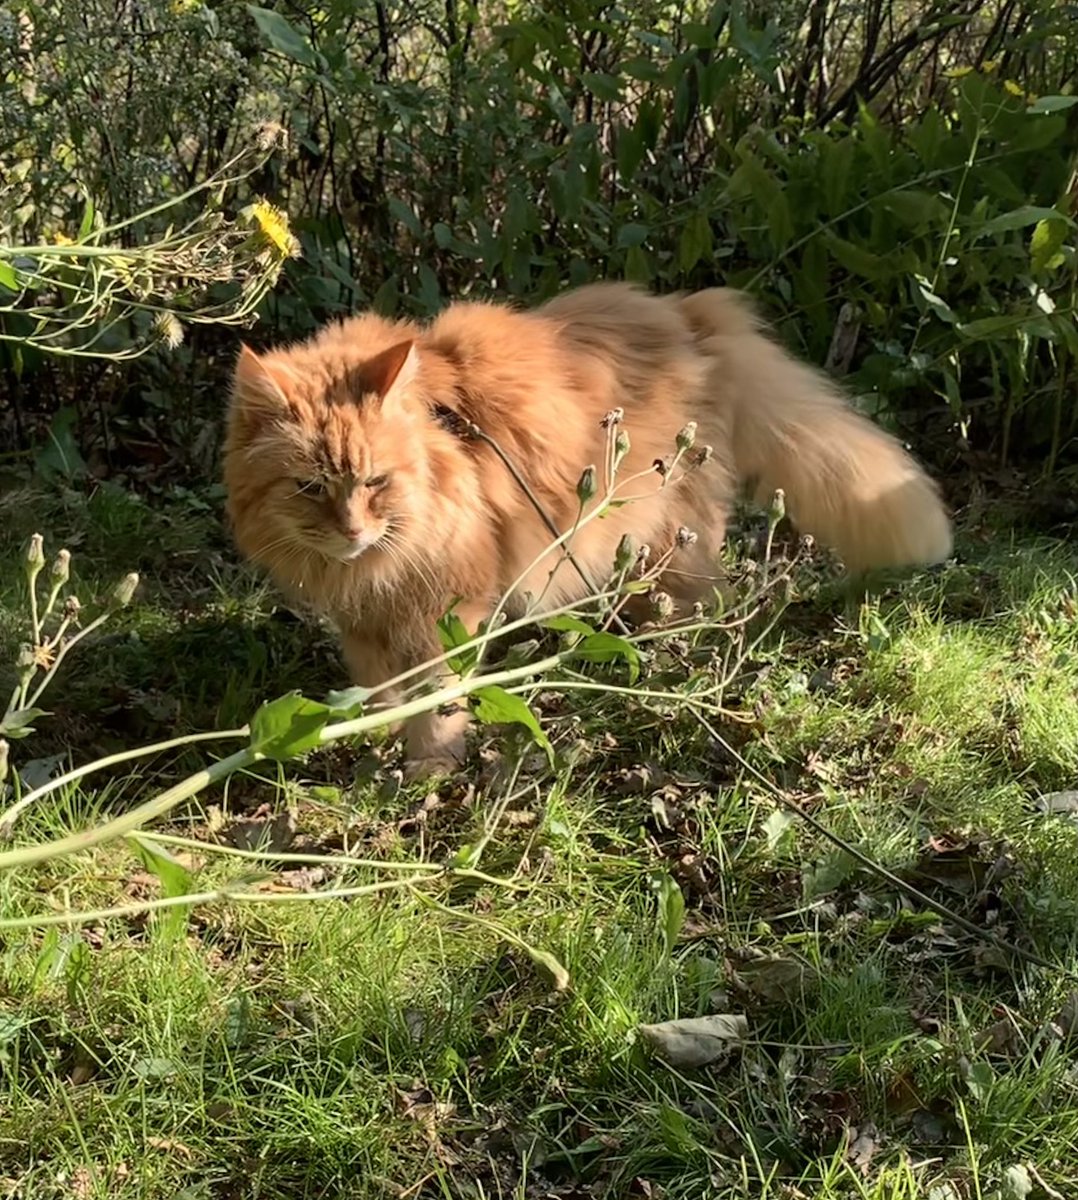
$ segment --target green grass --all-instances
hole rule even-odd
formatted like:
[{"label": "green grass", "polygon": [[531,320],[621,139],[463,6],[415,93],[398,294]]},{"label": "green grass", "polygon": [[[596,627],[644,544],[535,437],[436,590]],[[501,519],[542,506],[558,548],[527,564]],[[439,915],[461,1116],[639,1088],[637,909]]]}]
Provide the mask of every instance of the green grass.
[{"label": "green grass", "polygon": [[[179,855],[198,891],[253,873],[300,900],[225,906],[0,936],[0,1194],[21,1197],[255,1198],[729,1197],[912,1200],[1025,1195],[1016,1167],[1068,1197],[1078,1191],[1078,1055],[1052,1023],[1076,983],[1064,973],[1078,968],[1078,831],[1069,815],[1044,816],[1034,801],[1078,778],[1078,552],[1064,544],[993,542],[960,565],[885,589],[864,604],[833,587],[792,606],[729,700],[738,713],[717,730],[755,770],[747,772],[684,711],[661,716],[630,698],[581,692],[538,700],[560,756],[555,774],[527,765],[510,800],[486,766],[431,795],[399,785],[393,747],[339,746],[286,768],[251,771],[176,816],[167,830],[205,843]],[[115,489],[91,497],[26,495],[4,503],[0,555],[11,564],[32,527],[70,545],[84,600],[132,568],[145,576],[137,603],[72,655],[49,698],[52,715],[12,753],[16,764],[62,752],[77,761],[175,734],[242,723],[262,700],[299,686],[316,697],[342,681],[331,638],[281,613],[272,594],[232,561],[213,506],[187,495],[155,508]],[[212,837],[238,842],[278,814],[290,813],[290,850],[434,863],[490,834],[481,867],[520,888],[449,881],[347,902],[311,900],[311,888],[373,881],[380,872],[256,864],[215,851]],[[137,903],[160,895],[161,879],[123,845],[0,875],[3,917]],[[18,823],[18,843],[58,837],[131,806],[203,759],[196,747],[47,798]],[[652,1056],[636,1030],[642,1023],[736,1011],[748,1017],[749,1040],[709,1067],[673,1070]],[[794,797],[833,831],[962,916],[1060,964],[1057,972],[1021,964],[862,868],[780,807],[777,792]],[[8,660],[23,616],[18,570],[0,571],[0,641]],[[681,687],[707,666],[701,647],[673,647],[655,668],[666,687]],[[659,887],[664,876],[678,881],[687,907],[675,945],[667,945]],[[572,978],[562,993],[505,932],[558,956]]]}]

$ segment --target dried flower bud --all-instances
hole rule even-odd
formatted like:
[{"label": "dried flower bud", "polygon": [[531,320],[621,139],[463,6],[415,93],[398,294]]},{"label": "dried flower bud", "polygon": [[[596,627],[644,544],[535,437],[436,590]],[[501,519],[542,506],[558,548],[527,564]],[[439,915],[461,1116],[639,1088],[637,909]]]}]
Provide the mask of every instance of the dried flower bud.
[{"label": "dried flower bud", "polygon": [[643,574],[646,569],[647,564],[650,557],[651,547],[646,543],[640,546],[636,556],[636,568],[639,574]]},{"label": "dried flower bud", "polygon": [[66,549],[61,549],[53,563],[50,571],[51,583],[55,591],[67,583],[70,573],[70,552]]},{"label": "dried flower bud", "polygon": [[31,584],[45,564],[45,559],[42,534],[34,533],[31,537],[27,546],[24,562],[26,574]]},{"label": "dried flower bud", "polygon": [[596,496],[597,488],[596,470],[594,466],[587,466],[581,475],[576,488],[576,493],[581,505],[585,505]]},{"label": "dried flower bud", "polygon": [[786,512],[785,501],[785,494],[783,489],[779,488],[774,493],[768,512],[769,525],[776,526],[785,516]]},{"label": "dried flower bud", "polygon": [[624,430],[620,430],[617,435],[614,446],[614,458],[616,467],[627,455],[631,447],[629,435]]},{"label": "dried flower bud", "polygon": [[622,536],[617,547],[614,560],[615,570],[619,573],[624,573],[632,567],[637,557],[637,550],[634,540],[630,534],[626,533]]},{"label": "dried flower bud", "polygon": [[130,603],[139,584],[139,574],[132,572],[125,576],[116,586],[110,599],[110,608],[117,609],[126,607]]},{"label": "dried flower bud", "polygon": [[601,428],[608,429],[621,423],[624,419],[624,410],[620,407],[616,407],[605,414],[601,422]]},{"label": "dried flower bud", "polygon": [[713,447],[709,445],[705,445],[696,452],[691,460],[694,467],[700,467],[711,461],[714,455]]},{"label": "dried flower bud", "polygon": [[668,593],[662,592],[655,592],[652,597],[652,601],[656,615],[661,620],[668,620],[674,615],[675,609],[674,601]]},{"label": "dried flower bud", "polygon": [[692,448],[695,442],[697,427],[696,421],[689,421],[678,434],[676,439],[676,443],[678,450],[684,452]]},{"label": "dried flower bud", "polygon": [[668,473],[669,467],[665,460],[661,458],[658,458],[653,461],[653,468],[661,477],[665,478]]},{"label": "dried flower bud", "polygon": [[21,645],[16,662],[16,667],[20,687],[24,686],[34,674],[37,663],[34,647],[28,643]]},{"label": "dried flower bud", "polygon": [[69,622],[77,620],[81,610],[81,606],[80,602],[76,596],[72,595],[66,598],[63,608],[63,618]]},{"label": "dried flower bud", "polygon": [[679,548],[684,548],[692,545],[696,543],[698,539],[698,533],[683,526],[678,528],[676,535],[676,543]]},{"label": "dried flower bud", "polygon": [[4,739],[0,739],[0,791],[2,789],[7,777],[8,771],[9,743]]}]

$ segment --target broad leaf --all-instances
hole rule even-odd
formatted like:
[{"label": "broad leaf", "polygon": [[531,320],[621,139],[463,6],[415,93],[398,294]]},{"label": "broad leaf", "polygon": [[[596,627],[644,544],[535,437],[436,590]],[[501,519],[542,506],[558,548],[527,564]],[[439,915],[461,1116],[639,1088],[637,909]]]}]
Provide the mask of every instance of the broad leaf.
[{"label": "broad leaf", "polygon": [[25,708],[12,711],[0,720],[0,736],[15,739],[25,737],[34,732],[34,727],[33,723],[38,717],[47,715],[46,711],[36,708]]},{"label": "broad leaf", "polygon": [[1078,96],[1050,95],[1040,97],[1030,105],[1028,111],[1037,114],[1051,113],[1071,108],[1078,103]]},{"label": "broad leaf", "polygon": [[472,695],[476,702],[474,711],[477,718],[485,724],[520,724],[529,730],[535,740],[545,752],[552,766],[554,761],[553,747],[534,714],[520,697],[507,692],[499,686],[490,685],[476,690]]},{"label": "broad leaf", "polygon": [[1039,220],[1031,236],[1030,251],[1031,268],[1037,272],[1054,269],[1063,264],[1064,258],[1061,252],[1067,235],[1067,225],[1062,219]]},{"label": "broad leaf", "polygon": [[[437,627],[443,650],[448,654],[472,641],[472,636],[459,616],[452,609],[439,619]],[[472,646],[457,654],[451,654],[448,660],[449,666],[458,675],[465,676],[475,667],[479,652],[479,646]]]},{"label": "broad leaf", "polygon": [[305,698],[297,691],[264,703],[256,712],[250,723],[250,748],[263,756],[278,761],[284,761],[320,745],[320,732],[334,714],[334,710],[327,705]]},{"label": "broad leaf", "polygon": [[17,275],[13,267],[8,263],[4,261],[0,261],[0,285],[13,292],[20,292],[20,288]]},{"label": "broad leaf", "polygon": [[325,703],[334,718],[346,720],[359,716],[372,693],[371,689],[359,686],[355,686],[347,689],[331,691],[326,696]]},{"label": "broad leaf", "polygon": [[[165,897],[179,897],[189,894],[193,889],[191,885],[191,875],[187,868],[163,847],[136,834],[131,834],[128,838],[145,868],[157,877],[161,884],[162,892]],[[153,914],[155,927],[169,938],[179,938],[186,929],[190,909],[189,905],[179,905],[174,908],[160,910]]]},{"label": "broad leaf", "polygon": [[640,656],[637,648],[624,638],[607,632],[597,632],[584,637],[571,651],[571,657],[594,663],[605,663],[621,660],[627,664],[631,681],[635,682],[639,675],[640,663]]},{"label": "broad leaf", "polygon": [[979,235],[985,235],[1025,228],[1044,220],[1057,220],[1074,227],[1073,220],[1058,210],[1041,206],[1025,205],[989,220],[975,232]]},{"label": "broad leaf", "polygon": [[276,11],[249,4],[247,9],[261,33],[272,49],[301,64],[312,67],[317,65],[317,57],[307,38],[281,14]]},{"label": "broad leaf", "polygon": [[665,952],[668,958],[672,953],[683,926],[686,908],[684,896],[676,881],[667,874],[663,874],[659,881],[658,894],[659,922],[663,937]]}]

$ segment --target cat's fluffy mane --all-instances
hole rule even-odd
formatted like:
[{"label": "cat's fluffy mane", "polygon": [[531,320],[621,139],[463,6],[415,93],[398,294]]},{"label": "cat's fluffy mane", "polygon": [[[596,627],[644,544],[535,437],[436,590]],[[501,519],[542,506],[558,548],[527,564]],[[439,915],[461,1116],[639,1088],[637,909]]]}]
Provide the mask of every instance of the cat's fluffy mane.
[{"label": "cat's fluffy mane", "polygon": [[[245,349],[237,366],[225,456],[229,510],[239,548],[269,571],[286,592],[336,619],[354,672],[390,673],[437,653],[436,618],[456,599],[473,625],[551,540],[542,519],[489,445],[462,437],[448,415],[472,421],[498,442],[561,530],[577,515],[576,484],[585,466],[604,462],[603,414],[621,407],[632,448],[618,474],[628,476],[671,454],[678,431],[691,419],[698,423],[697,443],[713,446],[713,461],[663,489],[657,473],[631,486],[637,499],[579,530],[573,554],[595,580],[608,577],[618,542],[626,531],[660,555],[686,525],[699,539],[676,553],[663,587],[684,602],[710,594],[729,507],[739,484],[749,483],[762,500],[781,487],[795,525],[836,549],[851,568],[936,562],[951,554],[951,527],[935,486],[895,440],[853,411],[824,376],[794,360],[763,333],[743,298],[723,288],[657,299],[624,284],[598,284],[568,292],[532,312],[482,303],[455,303],[428,326],[364,315],[327,327],[310,341],[257,356]],[[360,480],[372,472],[389,483],[362,502],[358,519],[385,533],[358,557],[341,559],[339,535],[324,530],[333,512],[295,494],[312,474]],[[585,585],[567,563],[548,584],[549,559],[521,585],[553,605],[579,595]]]}]

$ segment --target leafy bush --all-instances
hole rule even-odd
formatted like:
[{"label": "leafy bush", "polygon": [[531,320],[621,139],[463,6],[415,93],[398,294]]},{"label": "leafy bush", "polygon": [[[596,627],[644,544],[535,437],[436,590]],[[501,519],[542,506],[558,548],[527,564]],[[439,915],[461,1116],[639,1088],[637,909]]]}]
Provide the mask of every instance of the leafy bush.
[{"label": "leafy bush", "polygon": [[[318,6],[150,0],[118,21],[96,1],[80,9],[51,0],[22,4],[3,33],[11,53],[1,92],[3,157],[16,164],[0,217],[31,243],[71,226],[88,190],[107,222],[125,221],[151,198],[176,193],[194,213],[204,200],[193,191],[269,122],[286,130],[289,144],[240,186],[237,204],[267,196],[290,214],[304,253],[261,307],[266,336],[302,335],[330,316],[364,305],[425,315],[456,294],[498,294],[530,300],[598,276],[628,277],[660,290],[728,282],[756,292],[795,349],[843,374],[882,413],[912,429],[911,416],[999,452],[1062,461],[1074,430],[1068,396],[1074,376],[1074,171],[1078,118],[1070,90],[1078,57],[1076,6],[1036,0],[983,4],[946,0],[677,4],[656,0],[626,8],[590,0],[563,5],[427,3],[392,8],[379,0]],[[193,365],[212,343],[195,344]]]}]

